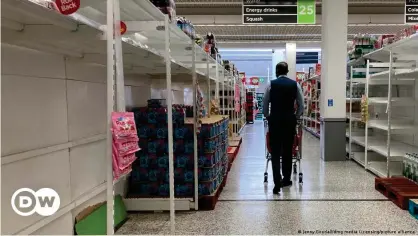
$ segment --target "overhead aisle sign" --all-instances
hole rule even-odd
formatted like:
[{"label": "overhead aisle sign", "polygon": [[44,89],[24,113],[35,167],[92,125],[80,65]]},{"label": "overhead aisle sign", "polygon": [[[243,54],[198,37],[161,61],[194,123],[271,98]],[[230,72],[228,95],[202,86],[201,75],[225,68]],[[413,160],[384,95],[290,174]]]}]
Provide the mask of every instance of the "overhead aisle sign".
[{"label": "overhead aisle sign", "polygon": [[405,0],[405,24],[417,24],[418,22],[418,0]]},{"label": "overhead aisle sign", "polygon": [[242,14],[243,20],[243,24],[316,24],[316,7],[315,0],[243,0]]}]

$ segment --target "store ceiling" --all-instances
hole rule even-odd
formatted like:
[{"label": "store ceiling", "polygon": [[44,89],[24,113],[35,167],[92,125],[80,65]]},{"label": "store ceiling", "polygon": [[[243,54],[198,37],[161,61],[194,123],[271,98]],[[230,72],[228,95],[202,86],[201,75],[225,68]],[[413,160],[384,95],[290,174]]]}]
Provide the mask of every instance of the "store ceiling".
[{"label": "store ceiling", "polygon": [[[321,39],[321,25],[302,25],[297,26],[293,25],[277,25],[251,26],[239,24],[235,21],[221,23],[215,22],[212,24],[207,23],[201,24],[197,24],[195,28],[199,34],[205,34],[212,31],[216,36],[218,41],[222,43],[241,43],[246,44],[253,43],[274,42],[278,43],[291,41],[302,42],[319,42]],[[242,14],[242,0],[176,0],[177,14],[183,16],[199,16],[199,18],[218,16],[229,16],[234,19]],[[404,0],[349,0],[349,14],[358,14],[365,15],[404,14]],[[395,33],[407,27],[402,24],[374,24],[370,25],[368,21],[363,24],[352,24],[348,26],[348,40],[352,39],[355,34],[388,34]],[[320,18],[321,10],[321,0],[317,0],[317,13]]]},{"label": "store ceiling", "polygon": [[[221,15],[236,15],[241,14],[242,8],[242,0],[176,0],[176,5],[178,14],[183,15],[214,15],[212,14]],[[348,0],[349,4],[349,14],[400,14],[404,12],[404,8],[403,7],[405,3],[403,0]],[[321,11],[321,0],[317,0],[317,12],[320,13]]]},{"label": "store ceiling", "polygon": [[[211,32],[215,34],[218,40],[222,42],[235,41],[261,41],[321,41],[321,25],[302,25],[276,26],[266,25],[262,26],[234,25],[199,25],[197,28],[198,33],[203,35],[207,32]],[[400,31],[407,26],[401,25],[375,25],[371,26],[365,25],[348,25],[348,40],[352,39],[357,34],[388,34]]]}]

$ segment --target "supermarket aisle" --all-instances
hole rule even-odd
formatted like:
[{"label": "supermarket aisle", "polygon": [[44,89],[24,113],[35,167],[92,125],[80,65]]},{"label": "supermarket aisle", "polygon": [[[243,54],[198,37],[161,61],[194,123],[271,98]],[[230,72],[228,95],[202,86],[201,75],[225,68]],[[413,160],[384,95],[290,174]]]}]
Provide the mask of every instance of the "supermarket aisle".
[{"label": "supermarket aisle", "polygon": [[283,189],[280,195],[273,195],[272,190],[274,186],[270,162],[269,167],[269,182],[267,187],[263,183],[263,176],[266,164],[265,153],[265,140],[263,124],[260,122],[246,127],[241,150],[238,157],[234,163],[228,178],[228,183],[221,196],[222,200],[250,200],[273,199],[378,199],[384,199],[383,196],[374,190],[374,177],[370,174],[366,172],[354,162],[332,162],[324,163],[320,158],[320,153],[319,140],[315,137],[306,132],[303,139],[302,168],[302,172],[304,175],[304,185],[295,184],[298,179],[294,179],[294,184],[292,187]]},{"label": "supermarket aisle", "polygon": [[[303,188],[296,184],[289,188],[283,190],[279,196],[272,195],[272,181],[265,187],[263,183],[263,175],[265,166],[264,147],[264,130],[262,122],[258,122],[245,128],[245,133],[241,150],[229,174],[227,184],[214,211],[184,212],[176,212],[176,234],[298,234],[298,230],[409,230],[417,232],[418,222],[405,211],[400,210],[392,203],[386,200],[374,190],[374,177],[352,162],[323,163],[320,159],[319,146],[319,140],[308,134],[304,136],[303,171],[305,178]],[[170,234],[169,217],[168,213],[141,213],[130,215],[130,220],[116,233],[121,234]]]}]

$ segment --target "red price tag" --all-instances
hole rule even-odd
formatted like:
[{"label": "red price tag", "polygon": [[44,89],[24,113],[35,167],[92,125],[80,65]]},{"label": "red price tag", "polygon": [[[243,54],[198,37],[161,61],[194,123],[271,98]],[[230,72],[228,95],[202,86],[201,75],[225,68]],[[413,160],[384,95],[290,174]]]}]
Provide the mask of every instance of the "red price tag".
[{"label": "red price tag", "polygon": [[80,0],[55,0],[57,7],[61,14],[65,15],[69,15],[75,13],[80,7]]}]

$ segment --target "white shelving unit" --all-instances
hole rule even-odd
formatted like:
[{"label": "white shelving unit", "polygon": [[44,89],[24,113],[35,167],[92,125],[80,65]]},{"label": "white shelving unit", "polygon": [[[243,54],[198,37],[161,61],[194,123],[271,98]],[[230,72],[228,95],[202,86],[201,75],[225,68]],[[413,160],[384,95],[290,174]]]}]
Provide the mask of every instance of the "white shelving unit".
[{"label": "white shelving unit", "polygon": [[[224,79],[224,83],[222,83],[220,90],[222,92],[218,92],[219,97],[222,101],[220,110],[222,115],[226,115],[230,117],[229,123],[231,124],[232,128],[233,135],[239,135],[239,134],[245,123],[245,111],[241,107],[241,112],[235,112],[235,87],[237,84],[242,98],[242,93],[245,93],[245,91],[241,81],[239,79],[239,75],[233,75],[229,72],[225,71]],[[244,119],[244,124],[243,122]]]},{"label": "white shelving unit", "polygon": [[238,129],[238,134],[242,134],[241,133],[244,128],[246,124],[246,86],[242,81],[242,79],[238,76],[237,80],[239,84],[240,96],[240,102],[241,100],[239,117],[238,119],[240,123],[239,123],[240,125]]},{"label": "white shelving unit", "polygon": [[[320,100],[320,81],[321,75],[315,75],[311,77],[306,79],[301,82],[301,87],[304,83],[311,82],[311,89],[306,94],[304,90],[305,97],[304,95],[305,109],[303,119],[303,123],[305,130],[306,130],[315,136],[319,138],[320,126],[319,116]],[[312,110],[312,107],[315,107],[315,110]],[[313,91],[317,94],[313,94],[312,90]],[[312,114],[310,117],[308,113]],[[312,118],[313,113],[314,118]],[[314,117],[319,117],[317,119]]]},{"label": "white shelving unit", "polygon": [[[352,73],[357,70],[366,73],[366,79],[355,79],[351,78],[348,82],[350,86],[350,94],[353,94],[353,86],[365,86],[364,94],[367,98],[368,110],[368,117],[366,122],[362,121],[361,116],[352,112],[352,106],[355,101],[354,98],[348,98],[350,102],[350,110],[348,118],[350,119],[348,132],[350,157],[370,171],[379,176],[385,177],[402,175],[402,161],[406,153],[418,153],[418,145],[416,138],[418,133],[417,114],[418,74],[418,55],[418,35],[416,34],[385,47],[365,55],[361,58],[349,63]],[[358,122],[363,123],[363,128],[359,130],[355,127]],[[366,67],[358,67],[364,62]]]},{"label": "white shelving unit", "polygon": [[[209,92],[212,83],[218,91],[223,69],[220,64],[210,57],[151,3],[147,0],[109,0],[81,1],[81,8],[70,16],[61,15],[42,1],[28,0],[2,0],[2,122],[9,124],[2,127],[2,174],[9,177],[2,187],[2,212],[5,216],[1,234],[73,234],[74,217],[88,206],[107,200],[107,234],[113,234],[113,198],[116,193],[125,193],[125,177],[113,183],[110,128],[110,115],[112,111],[124,111],[125,107],[145,105],[157,90],[166,96],[168,108],[169,137],[173,135],[171,109],[173,100],[186,100],[183,90],[196,91],[196,82],[207,85]],[[22,187],[37,189],[47,187],[55,189],[61,197],[61,207],[57,213],[48,217],[34,216],[22,217],[14,213],[10,205],[10,199],[13,192]],[[171,138],[169,138],[170,183],[170,199],[125,199],[129,210],[170,210],[171,225],[174,226],[174,210],[198,209],[197,174],[197,150],[195,150],[195,196],[189,199],[174,199],[173,154]],[[120,19],[127,24],[128,32],[122,36],[112,33],[118,31]],[[190,101],[194,104],[195,92],[192,93]]]}]

